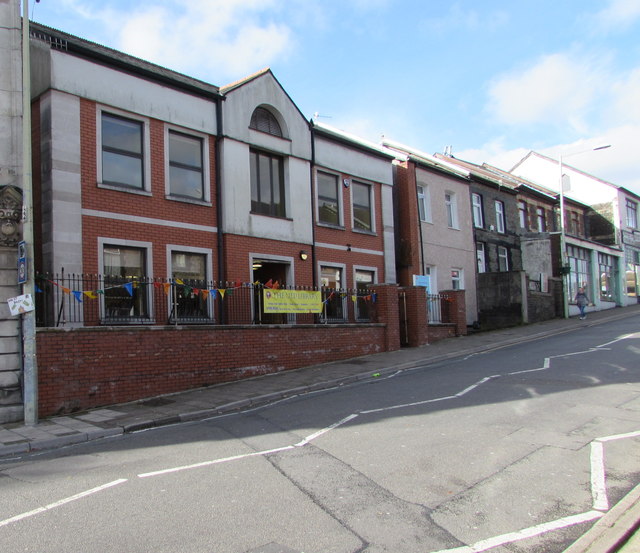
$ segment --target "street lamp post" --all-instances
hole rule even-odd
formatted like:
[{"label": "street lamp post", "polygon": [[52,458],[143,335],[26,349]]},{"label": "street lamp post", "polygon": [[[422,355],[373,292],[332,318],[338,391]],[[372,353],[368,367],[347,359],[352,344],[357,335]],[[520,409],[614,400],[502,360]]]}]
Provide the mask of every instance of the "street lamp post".
[{"label": "street lamp post", "polygon": [[570,153],[564,156],[560,153],[558,162],[559,166],[559,186],[560,220],[560,235],[561,271],[563,283],[563,318],[569,318],[569,299],[568,295],[570,287],[568,283],[570,269],[568,265],[568,258],[566,250],[566,230],[565,225],[564,192],[565,187],[563,171],[563,158],[572,156],[592,151],[597,151],[610,148],[610,143],[585,150]]}]

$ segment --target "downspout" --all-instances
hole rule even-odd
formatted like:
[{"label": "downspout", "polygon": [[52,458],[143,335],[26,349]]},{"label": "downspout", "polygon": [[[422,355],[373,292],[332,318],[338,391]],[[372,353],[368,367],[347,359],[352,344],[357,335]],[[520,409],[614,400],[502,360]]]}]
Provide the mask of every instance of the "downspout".
[{"label": "downspout", "polygon": [[222,280],[225,273],[224,262],[224,249],[222,199],[222,182],[221,159],[221,147],[223,140],[223,114],[221,106],[222,98],[216,100],[216,117],[217,127],[216,131],[217,135],[215,155],[216,205],[217,233],[218,259],[218,280]]},{"label": "downspout", "polygon": [[[216,120],[217,126],[216,130],[217,134],[215,153],[215,171],[216,191],[215,195],[216,201],[217,245],[218,255],[217,253],[218,269],[218,280],[222,281],[225,275],[224,248],[224,232],[222,202],[222,180],[221,157],[221,150],[223,139],[223,117],[222,102],[225,99],[221,97],[216,100]],[[224,313],[221,302],[218,303],[220,307],[219,316],[220,323],[224,323]]]},{"label": "downspout", "polygon": [[314,190],[314,183],[315,155],[315,132],[312,118],[309,123],[311,143],[310,183],[311,209],[311,218],[312,240],[311,250],[312,272],[312,279],[313,287],[319,286],[317,279],[316,254],[316,232],[315,228],[316,208],[316,204]]},{"label": "downspout", "polygon": [[414,162],[413,166],[414,176],[414,181],[416,185],[414,188],[416,191],[416,201],[418,217],[418,222],[420,245],[421,270],[421,274],[423,277],[426,273],[424,254],[423,227],[422,222],[420,215],[419,202],[417,196],[417,175],[416,166]]}]

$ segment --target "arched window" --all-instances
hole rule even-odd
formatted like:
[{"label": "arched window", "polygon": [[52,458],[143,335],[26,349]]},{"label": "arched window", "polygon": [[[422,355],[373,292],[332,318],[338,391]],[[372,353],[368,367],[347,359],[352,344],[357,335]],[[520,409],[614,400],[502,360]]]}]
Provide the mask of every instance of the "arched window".
[{"label": "arched window", "polygon": [[284,137],[280,126],[274,115],[267,109],[263,107],[257,107],[252,115],[250,123],[250,128],[273,135],[279,137]]}]

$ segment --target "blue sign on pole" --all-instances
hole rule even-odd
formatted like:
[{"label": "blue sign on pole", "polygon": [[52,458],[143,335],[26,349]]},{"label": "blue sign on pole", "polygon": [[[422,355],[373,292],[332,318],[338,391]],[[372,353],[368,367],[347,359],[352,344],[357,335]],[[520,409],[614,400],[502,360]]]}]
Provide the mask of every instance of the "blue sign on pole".
[{"label": "blue sign on pole", "polygon": [[23,284],[27,282],[28,275],[27,260],[27,250],[25,241],[21,241],[18,245],[18,283]]}]

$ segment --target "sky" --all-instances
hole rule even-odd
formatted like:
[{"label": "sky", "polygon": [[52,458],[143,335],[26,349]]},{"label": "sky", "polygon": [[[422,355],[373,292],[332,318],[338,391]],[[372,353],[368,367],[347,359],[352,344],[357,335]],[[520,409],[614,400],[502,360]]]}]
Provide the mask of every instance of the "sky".
[{"label": "sky", "polygon": [[[30,19],[124,52],[221,87],[268,66],[304,115],[379,144],[383,137],[432,154],[450,147],[455,157],[476,163],[486,162],[508,171],[530,150],[537,151],[601,178],[640,194],[640,0],[374,0],[96,0],[29,0]],[[592,148],[606,144],[611,148],[593,152]]]}]

